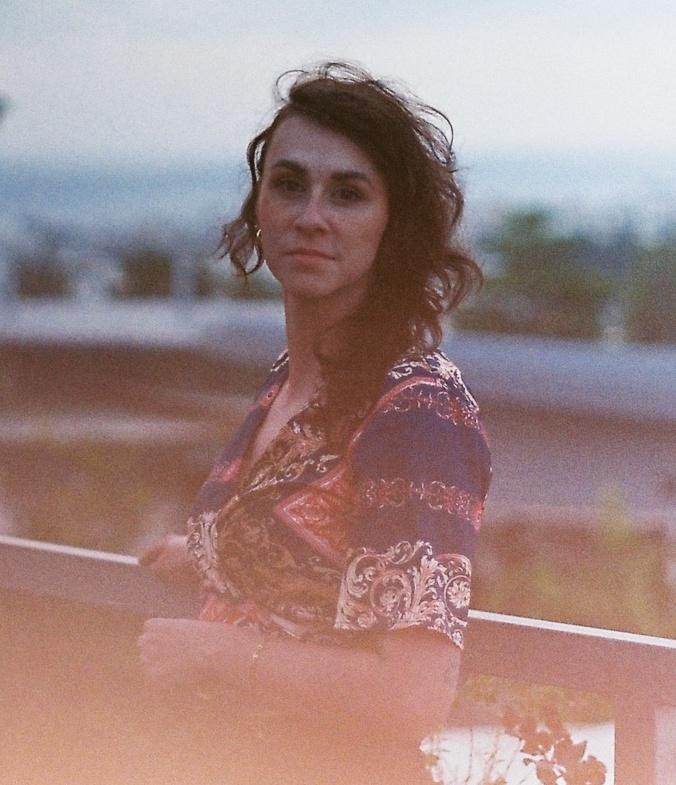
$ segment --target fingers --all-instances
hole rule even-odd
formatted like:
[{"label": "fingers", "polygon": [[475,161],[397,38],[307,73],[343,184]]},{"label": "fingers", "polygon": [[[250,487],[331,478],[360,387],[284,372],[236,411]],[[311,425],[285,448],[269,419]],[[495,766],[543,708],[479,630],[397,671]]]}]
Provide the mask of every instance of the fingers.
[{"label": "fingers", "polygon": [[142,552],[138,557],[139,563],[143,566],[148,566],[160,556],[166,547],[166,543],[164,540],[151,546]]},{"label": "fingers", "polygon": [[167,535],[164,539],[142,552],[138,558],[140,564],[148,568],[158,576],[163,578],[182,577],[185,572],[192,577],[190,558],[187,549],[186,537],[179,535]]}]

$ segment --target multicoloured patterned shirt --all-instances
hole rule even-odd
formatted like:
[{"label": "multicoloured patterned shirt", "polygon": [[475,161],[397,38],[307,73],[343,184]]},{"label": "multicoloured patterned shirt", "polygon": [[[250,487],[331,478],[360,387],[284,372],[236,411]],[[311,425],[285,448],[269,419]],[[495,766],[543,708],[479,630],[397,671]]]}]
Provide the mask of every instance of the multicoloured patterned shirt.
[{"label": "multicoloured patterned shirt", "polygon": [[438,631],[462,648],[470,598],[471,562],[490,477],[490,457],[477,406],[456,368],[440,351],[428,355],[408,354],[388,372],[380,398],[357,423],[341,450],[331,450],[317,413],[320,405],[316,400],[287,422],[253,466],[240,471],[247,448],[289,372],[286,353],[278,359],[238,432],[220,457],[197,497],[188,525],[189,546],[206,592],[200,619],[257,625],[306,639],[346,642],[365,632],[420,627]]}]

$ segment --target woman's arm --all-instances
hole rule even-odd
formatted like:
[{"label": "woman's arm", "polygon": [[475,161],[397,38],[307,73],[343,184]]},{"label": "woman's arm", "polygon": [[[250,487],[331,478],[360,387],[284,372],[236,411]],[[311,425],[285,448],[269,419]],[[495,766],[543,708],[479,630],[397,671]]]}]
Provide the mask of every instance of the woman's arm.
[{"label": "woman's arm", "polygon": [[459,667],[459,650],[444,636],[428,630],[414,629],[383,633],[378,637],[379,651],[332,646],[263,635],[257,630],[213,622],[169,619],[150,619],[139,641],[145,671],[154,682],[163,685],[194,683],[201,686],[211,684],[216,692],[224,685],[223,696],[230,694],[233,701],[251,700],[263,711],[267,708],[295,714],[311,711],[314,716],[330,718],[338,728],[347,721],[352,728],[363,726],[371,733],[417,743],[426,735],[443,725],[454,695]]}]

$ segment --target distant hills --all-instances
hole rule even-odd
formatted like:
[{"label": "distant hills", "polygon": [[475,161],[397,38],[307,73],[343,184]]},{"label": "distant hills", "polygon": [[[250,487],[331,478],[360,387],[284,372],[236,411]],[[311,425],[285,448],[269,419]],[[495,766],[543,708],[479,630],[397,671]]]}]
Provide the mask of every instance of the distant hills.
[{"label": "distant hills", "polygon": [[[230,161],[169,163],[165,165],[130,162],[121,165],[84,163],[72,164],[16,162],[0,157],[0,229],[9,222],[20,225],[27,216],[85,228],[108,230],[130,229],[151,225],[168,225],[192,230],[213,227],[235,207],[248,182],[244,168]],[[676,153],[672,162],[652,157],[595,156],[589,153],[550,156],[527,154],[460,155],[460,175],[467,192],[469,230],[475,232],[492,223],[507,210],[537,205],[551,208],[568,228],[578,227],[588,231],[615,231],[625,224],[642,234],[655,233],[676,222]]]}]

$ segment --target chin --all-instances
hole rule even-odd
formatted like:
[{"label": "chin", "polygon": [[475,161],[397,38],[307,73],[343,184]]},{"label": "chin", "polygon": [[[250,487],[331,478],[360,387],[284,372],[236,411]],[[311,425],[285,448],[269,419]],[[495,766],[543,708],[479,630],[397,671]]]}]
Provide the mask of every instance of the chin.
[{"label": "chin", "polygon": [[299,282],[287,283],[283,288],[284,294],[303,301],[320,301],[329,298],[337,292],[335,290],[322,284],[320,281]]},{"label": "chin", "polygon": [[288,278],[282,285],[285,300],[292,299],[299,303],[315,306],[323,303],[327,309],[337,308],[344,313],[345,309],[356,305],[364,294],[365,288],[362,281],[354,282],[346,282],[341,286],[336,280],[331,280],[326,276],[309,276],[305,277]]}]

